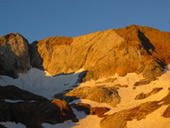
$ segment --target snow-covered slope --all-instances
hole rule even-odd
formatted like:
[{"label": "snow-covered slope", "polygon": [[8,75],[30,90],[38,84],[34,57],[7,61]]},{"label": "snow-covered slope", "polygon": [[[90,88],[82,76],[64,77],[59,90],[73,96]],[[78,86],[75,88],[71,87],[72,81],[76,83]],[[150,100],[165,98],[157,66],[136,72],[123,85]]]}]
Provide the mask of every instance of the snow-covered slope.
[{"label": "snow-covered slope", "polygon": [[9,128],[26,128],[25,125],[21,124],[22,123],[17,123],[17,124],[13,122],[0,122],[0,124],[1,124],[6,127]]},{"label": "snow-covered slope", "polygon": [[60,75],[54,77],[50,77],[50,74],[41,70],[34,68],[32,68],[29,70],[24,74],[19,74],[19,78],[18,79],[14,79],[10,77],[6,76],[0,76],[0,85],[4,86],[7,85],[14,85],[20,88],[45,97],[49,99],[53,99],[51,98],[56,94],[68,89],[72,88],[73,85],[77,82],[79,73],[76,74]]}]

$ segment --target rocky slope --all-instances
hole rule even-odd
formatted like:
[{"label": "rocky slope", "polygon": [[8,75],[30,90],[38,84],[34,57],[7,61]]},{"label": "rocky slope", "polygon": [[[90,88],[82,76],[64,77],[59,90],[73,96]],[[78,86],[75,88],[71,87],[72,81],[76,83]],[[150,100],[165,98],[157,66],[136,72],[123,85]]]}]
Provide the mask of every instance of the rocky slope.
[{"label": "rocky slope", "polygon": [[130,72],[142,73],[145,78],[152,79],[162,74],[163,68],[166,64],[169,64],[170,54],[169,55],[170,43],[170,33],[166,32],[162,32],[153,28],[143,27],[135,25],[132,25],[125,28],[112,30],[112,29],[105,31],[101,31],[78,37],[71,38],[69,37],[51,37],[43,40],[37,41],[30,45],[30,50],[31,62],[32,66],[48,71],[51,75],[55,75],[61,73],[61,72],[68,73],[74,72],[82,68],[86,71],[88,71],[85,80],[96,79],[113,75],[117,73],[122,76],[123,76]]},{"label": "rocky slope", "polygon": [[29,47],[28,41],[21,35],[16,33],[10,33],[0,38],[0,74],[2,75],[6,75],[11,76],[15,78],[19,75],[16,74],[23,72],[26,72],[30,67]]}]

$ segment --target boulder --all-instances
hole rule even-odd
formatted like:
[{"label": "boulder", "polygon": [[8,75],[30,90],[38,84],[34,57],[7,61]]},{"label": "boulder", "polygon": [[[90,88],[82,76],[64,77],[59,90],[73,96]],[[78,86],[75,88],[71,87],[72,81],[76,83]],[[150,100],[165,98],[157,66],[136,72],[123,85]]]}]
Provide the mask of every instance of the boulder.
[{"label": "boulder", "polygon": [[114,87],[97,86],[93,87],[80,87],[76,88],[65,94],[66,97],[74,97],[82,99],[87,99],[101,103],[107,103],[113,106],[116,106],[120,101],[120,97],[117,91]]}]

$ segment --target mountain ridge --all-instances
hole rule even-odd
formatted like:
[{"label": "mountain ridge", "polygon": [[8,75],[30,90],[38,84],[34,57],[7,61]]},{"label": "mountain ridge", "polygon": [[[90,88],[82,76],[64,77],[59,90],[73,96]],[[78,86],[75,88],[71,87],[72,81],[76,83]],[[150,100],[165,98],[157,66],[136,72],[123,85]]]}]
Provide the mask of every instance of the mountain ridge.
[{"label": "mountain ridge", "polygon": [[[30,63],[28,62],[28,67],[35,67],[47,71],[54,76],[61,73],[68,73],[75,72],[82,68],[88,72],[86,76],[85,81],[92,79],[96,79],[113,75],[117,73],[121,76],[123,76],[130,72],[142,73],[145,77],[150,79],[154,79],[162,74],[164,66],[170,63],[170,56],[169,52],[170,44],[170,32],[162,32],[156,29],[152,28],[135,25],[131,25],[124,28],[116,29],[111,29],[104,31],[100,31],[77,37],[60,37],[58,36],[54,37],[50,37],[39,41],[35,41],[31,44],[29,44],[29,48],[25,51],[28,51],[30,59]],[[4,42],[4,37],[11,37],[8,39],[12,39],[15,37],[16,42],[18,39],[14,35],[8,34],[0,38],[1,45],[2,47],[3,42],[9,43],[8,42],[7,38]],[[10,69],[1,69],[1,73],[4,70],[8,70],[7,72],[13,72],[16,74],[14,68],[21,69],[17,66]],[[0,60],[4,60],[1,54]],[[26,39],[26,45],[28,42]],[[23,72],[22,70],[19,72]],[[10,73],[6,73],[7,75]]]}]

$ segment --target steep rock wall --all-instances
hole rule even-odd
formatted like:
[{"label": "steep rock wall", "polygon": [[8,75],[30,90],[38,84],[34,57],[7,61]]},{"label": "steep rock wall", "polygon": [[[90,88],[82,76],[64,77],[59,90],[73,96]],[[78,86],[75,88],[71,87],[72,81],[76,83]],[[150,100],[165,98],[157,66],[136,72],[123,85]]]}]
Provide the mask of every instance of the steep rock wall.
[{"label": "steep rock wall", "polygon": [[170,57],[169,52],[170,44],[169,39],[170,33],[166,32],[162,32],[153,28],[143,27],[135,25],[132,25],[125,28],[112,30],[112,29],[105,31],[101,31],[94,33],[73,38],[69,37],[52,37],[42,40],[35,42],[31,44],[30,49],[35,49],[30,52],[31,54],[31,64],[36,67],[46,70],[51,74],[54,75],[61,73],[61,72],[68,73],[74,72],[82,68],[88,71],[85,79],[88,80],[93,79],[97,79],[101,77],[106,77],[117,73],[122,76],[123,76],[130,72],[142,73],[145,77],[149,79],[153,79],[158,76],[162,74],[163,70],[163,66],[169,63],[169,59]]}]

